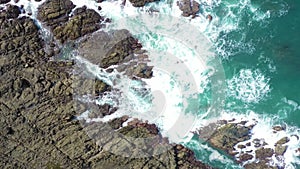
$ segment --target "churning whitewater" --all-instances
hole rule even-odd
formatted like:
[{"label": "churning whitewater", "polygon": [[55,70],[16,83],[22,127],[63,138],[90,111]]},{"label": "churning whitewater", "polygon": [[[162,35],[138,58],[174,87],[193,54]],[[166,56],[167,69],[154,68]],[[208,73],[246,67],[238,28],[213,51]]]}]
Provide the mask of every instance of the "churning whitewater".
[{"label": "churning whitewater", "polygon": [[[287,90],[280,80],[290,75],[289,71],[279,71],[288,68],[281,64],[283,56],[288,55],[285,59],[289,59],[295,51],[292,47],[273,46],[269,41],[274,40],[281,30],[273,30],[269,32],[267,28],[271,27],[283,17],[289,14],[291,7],[288,2],[281,0],[261,2],[256,2],[248,0],[197,0],[202,5],[200,15],[195,18],[183,18],[175,1],[164,0],[148,4],[144,7],[136,8],[129,3],[123,4],[122,0],[116,1],[105,1],[101,3],[102,11],[97,10],[97,3],[92,0],[71,0],[77,7],[86,6],[115,21],[106,27],[105,31],[116,29],[128,29],[142,43],[149,56],[149,65],[154,66],[153,73],[153,78],[141,81],[135,81],[120,72],[107,73],[107,69],[103,69],[74,53],[72,59],[87,69],[91,74],[110,85],[114,85],[121,92],[117,93],[112,92],[96,100],[87,100],[88,96],[81,96],[81,100],[96,102],[100,105],[107,104],[119,107],[118,111],[103,118],[89,118],[87,110],[76,118],[89,121],[106,121],[126,115],[156,124],[161,131],[162,135],[168,137],[172,142],[183,143],[196,153],[197,158],[215,167],[224,168],[241,168],[228,157],[206,144],[199,143],[192,133],[216,120],[232,120],[236,122],[248,121],[249,125],[254,124],[251,134],[251,139],[244,142],[240,142],[239,145],[255,142],[257,138],[263,140],[266,147],[275,149],[276,141],[288,136],[290,140],[286,143],[287,148],[282,159],[274,155],[269,162],[271,166],[280,166],[291,169],[298,168],[300,164],[298,147],[299,149],[300,122],[294,119],[299,119],[300,107],[297,92],[281,92]],[[179,21],[197,29],[203,36],[192,35],[187,31],[185,35],[177,34],[177,29],[168,28],[168,24],[156,26],[160,23],[166,23],[165,18],[156,18],[157,23],[153,23],[153,27],[147,25],[147,21],[137,17],[148,13],[154,9],[161,14],[172,16]],[[31,17],[36,21],[45,37],[51,35],[36,19],[37,7],[44,2],[21,0],[17,2],[11,1],[12,4],[23,4],[25,9],[32,12]],[[221,94],[214,90],[211,78],[219,71],[214,69],[224,69],[226,87]],[[223,97],[224,93],[224,108],[221,104],[216,116],[210,116],[214,108],[213,97]],[[254,156],[256,148],[253,144],[241,150],[236,146],[237,153],[235,157],[239,159],[245,151]],[[218,67],[210,61],[215,57],[219,58],[224,67]],[[186,123],[192,121],[182,133],[178,133],[173,129],[174,125],[178,128],[186,126]],[[284,125],[286,129],[279,132],[273,132],[273,127],[277,125]],[[191,36],[195,36],[198,41],[190,45],[186,39]],[[209,13],[213,17],[212,21],[205,19]],[[253,158],[242,165],[258,160]],[[287,79],[286,83],[293,84],[293,80]],[[155,18],[156,12],[150,12]],[[177,69],[184,67],[184,71]],[[204,43],[207,38],[209,43]],[[275,44],[280,44],[279,40]]]}]

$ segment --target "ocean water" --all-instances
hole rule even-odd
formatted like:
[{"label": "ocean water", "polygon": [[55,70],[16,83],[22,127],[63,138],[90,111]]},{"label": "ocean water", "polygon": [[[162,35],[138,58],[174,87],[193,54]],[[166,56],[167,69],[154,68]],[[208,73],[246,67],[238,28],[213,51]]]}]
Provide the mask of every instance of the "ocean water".
[{"label": "ocean water", "polygon": [[[253,130],[253,136],[264,139],[270,146],[282,137],[300,133],[300,77],[300,31],[300,1],[292,0],[198,0],[202,6],[198,17],[194,19],[180,17],[181,13],[176,5],[176,1],[164,0],[156,3],[149,4],[142,8],[133,8],[129,2],[123,8],[120,1],[106,1],[100,4],[103,8],[101,14],[111,18],[117,23],[124,18],[146,13],[150,9],[157,9],[162,13],[183,19],[189,24],[194,26],[210,43],[209,45],[205,44],[201,47],[202,52],[212,54],[220,60],[225,77],[226,86],[224,95],[224,107],[217,115],[219,119],[230,119],[234,117],[239,120],[256,119],[257,125]],[[160,103],[155,97],[152,101],[146,100],[144,95],[128,90],[124,104],[129,102],[133,104],[117,105],[125,108],[105,119],[93,119],[103,121],[126,114],[156,123],[160,128],[163,135],[171,137],[171,141],[180,142],[194,150],[198,159],[218,168],[243,168],[233,163],[231,158],[207,145],[191,134],[179,140],[168,132],[172,125],[185,124],[176,122],[176,118],[180,117],[183,121],[193,119],[194,123],[188,130],[192,131],[206,124],[210,121],[207,115],[211,109],[211,92],[210,67],[206,60],[199,62],[195,61],[187,64],[190,71],[197,80],[196,85],[198,93],[190,93],[198,96],[194,98],[178,95],[181,85],[188,85],[189,83],[180,79],[180,71],[167,68],[168,72],[161,69],[154,69],[154,78],[145,82],[152,91],[160,91],[157,97],[165,101],[164,113],[150,115],[144,113]],[[134,35],[144,44],[144,49],[157,52],[155,56],[149,52],[153,66],[162,67],[159,63],[168,63],[168,60],[160,60],[154,61],[156,56],[176,55],[181,61],[190,61],[197,53],[194,49],[185,44],[176,42],[176,39],[153,33],[147,33],[148,29],[137,30],[145,23],[135,19],[127,20],[129,24],[125,26],[129,31],[146,32]],[[288,143],[289,147],[284,157],[285,168],[300,168],[300,160],[295,150],[300,147],[300,141],[294,138]],[[135,82],[131,82],[121,74],[114,72],[116,76],[107,77],[101,70],[95,68],[89,70],[109,83],[121,75],[121,84],[125,83],[134,88],[139,88],[142,84]],[[17,4],[24,4],[26,9],[30,9],[33,13],[33,19],[36,15],[36,8],[40,3],[22,0]],[[79,7],[85,4],[89,8],[97,9],[97,4],[91,0],[71,0]],[[287,125],[287,130],[278,134],[272,134],[272,126],[282,124]],[[113,96],[99,100],[99,104],[107,103],[114,104]],[[121,28],[118,24],[109,25],[107,30]],[[211,14],[214,19],[210,22],[206,20],[206,14]],[[149,31],[160,32],[161,27],[157,26]],[[75,56],[79,62],[83,62],[80,56]],[[89,68],[94,67],[90,63],[86,63]],[[189,109],[184,109],[185,105],[190,105]],[[200,107],[193,108],[193,105],[200,105]],[[87,118],[86,113],[80,118]],[[125,110],[136,110],[135,113]],[[212,45],[213,50],[207,49]],[[280,164],[281,162],[275,160],[275,163]],[[188,111],[186,112],[182,116],[182,111]]]}]

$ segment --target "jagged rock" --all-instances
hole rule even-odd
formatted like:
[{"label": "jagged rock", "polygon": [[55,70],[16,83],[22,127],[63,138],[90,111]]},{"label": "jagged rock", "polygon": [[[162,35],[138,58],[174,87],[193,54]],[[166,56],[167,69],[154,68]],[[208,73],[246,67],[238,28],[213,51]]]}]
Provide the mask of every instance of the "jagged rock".
[{"label": "jagged rock", "polygon": [[55,27],[53,30],[54,36],[58,39],[63,43],[69,40],[75,40],[89,33],[91,33],[101,28],[100,22],[104,20],[105,19],[98,14],[98,13],[93,10],[89,9],[86,9],[86,7],[81,7],[83,8],[78,8],[75,10],[73,15],[68,22],[60,26]]},{"label": "jagged rock", "polygon": [[192,0],[179,0],[181,1],[177,1],[177,6],[179,6],[179,8],[182,12],[182,16],[189,17],[187,16],[191,16],[195,17],[195,16],[199,11],[200,10],[199,7],[199,3],[194,0],[190,1]]},{"label": "jagged rock", "polygon": [[123,116],[123,117],[112,119],[114,120],[109,121],[109,125],[115,130],[121,128],[123,123],[127,121],[129,118],[128,116]]},{"label": "jagged rock", "polygon": [[[1,49],[0,56],[0,96],[0,120],[0,127],[4,130],[0,130],[0,151],[1,153],[0,166],[4,168],[79,168],[176,168],[211,168],[196,160],[193,154],[188,150],[184,148],[180,149],[187,155],[183,156],[184,160],[177,161],[177,155],[175,151],[175,146],[168,143],[167,139],[161,138],[156,126],[152,124],[136,123],[136,125],[124,129],[124,135],[140,137],[143,136],[156,136],[155,148],[143,147],[146,153],[159,152],[154,157],[148,156],[141,158],[131,158],[109,152],[104,150],[105,147],[110,148],[105,150],[120,150],[127,147],[128,143],[127,139],[113,138],[109,130],[105,130],[106,123],[92,123],[85,128],[84,122],[76,120],[76,116],[92,106],[76,101],[73,96],[76,91],[72,90],[72,85],[75,81],[72,75],[74,63],[69,61],[61,61],[49,60],[54,57],[54,51],[49,54],[45,52],[44,43],[39,34],[38,29],[34,21],[27,17],[7,19],[6,17],[0,17],[0,45]],[[54,17],[50,20],[47,16],[54,12],[61,11],[55,14],[58,18],[62,18],[69,13],[64,9],[60,8],[69,1],[62,1],[54,0],[45,5],[41,8],[47,11],[42,15],[47,17],[45,20],[49,25],[59,23]],[[98,145],[95,140],[98,136],[108,142]],[[115,128],[119,127],[121,123],[124,119],[110,123]],[[134,149],[134,153],[138,155],[145,153],[138,149]],[[94,87],[95,79],[91,77],[90,82]],[[121,147],[114,146],[121,140]],[[95,137],[89,132],[95,132]],[[0,12],[0,16],[4,16],[3,12]],[[129,150],[122,150],[126,153]],[[56,46],[50,46],[51,49]]]},{"label": "jagged rock", "polygon": [[243,162],[250,160],[253,158],[253,155],[245,153],[246,154],[242,154],[240,157],[239,155],[239,160]]},{"label": "jagged rock", "polygon": [[76,6],[69,0],[64,1],[56,0],[52,1],[48,0],[41,5],[38,9],[38,14],[37,18],[50,28],[52,30],[55,37],[58,40],[62,43],[64,43],[68,41],[77,39],[85,35],[93,32],[101,28],[101,22],[105,19],[99,15],[95,10],[89,9],[85,6],[78,8],[74,9],[72,16],[69,16],[71,12]]},{"label": "jagged rock", "polygon": [[57,26],[68,21],[69,20],[69,16],[68,16],[71,12],[74,7],[75,9],[75,5],[69,0],[48,0],[46,1],[38,7],[38,13],[37,18],[41,21],[45,23],[46,25],[51,27],[52,28]]},{"label": "jagged rock", "polygon": [[239,150],[240,149],[243,149],[247,147],[244,145],[238,145]]},{"label": "jagged rock", "polygon": [[21,14],[21,12],[18,6],[12,5],[7,5],[7,10],[6,8],[7,12],[6,15],[7,19],[16,18]]},{"label": "jagged rock", "polygon": [[266,148],[262,147],[263,148],[260,148],[256,150],[255,151],[256,158],[259,159],[264,160],[264,159],[272,157],[274,153],[274,150],[270,148]]},{"label": "jagged rock", "polygon": [[95,89],[95,93],[98,95],[107,91],[111,91],[112,88],[110,88],[112,87],[102,81],[97,79],[95,79],[95,85],[94,83],[95,87],[94,85]]},{"label": "jagged rock", "polygon": [[210,137],[209,142],[211,144],[215,147],[219,148],[225,151],[229,152],[233,150],[235,145],[240,142],[245,141],[250,139],[250,132],[251,128],[243,126],[241,126],[235,123],[228,123],[217,129],[216,130],[214,134]]},{"label": "jagged rock", "polygon": [[146,3],[158,1],[160,0],[129,0],[132,4],[134,7],[143,7]]},{"label": "jagged rock", "polygon": [[244,169],[277,169],[279,168],[267,165],[265,161],[260,161],[257,163],[253,162],[253,163],[246,164],[244,167],[246,168]]},{"label": "jagged rock", "polygon": [[152,66],[147,66],[146,61],[142,60],[139,62],[132,62],[132,60],[138,59],[139,56],[143,55],[144,60],[147,60],[147,56],[145,54],[137,54],[136,51],[137,49],[141,49],[142,45],[134,38],[132,36],[127,30],[118,30],[110,32],[104,32],[100,31],[93,34],[93,36],[88,37],[79,44],[78,49],[80,55],[87,59],[91,62],[98,65],[103,68],[107,68],[113,65],[118,65],[116,69],[120,72],[124,72],[125,70],[127,76],[131,77],[150,78],[152,77]]}]

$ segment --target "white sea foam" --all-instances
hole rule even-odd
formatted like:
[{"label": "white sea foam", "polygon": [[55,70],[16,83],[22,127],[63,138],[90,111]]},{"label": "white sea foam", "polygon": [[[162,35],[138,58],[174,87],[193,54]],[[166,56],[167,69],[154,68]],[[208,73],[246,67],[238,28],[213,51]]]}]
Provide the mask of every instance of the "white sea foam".
[{"label": "white sea foam", "polygon": [[[250,0],[246,0],[230,3],[219,0],[199,0],[203,6],[203,14],[189,22],[198,27],[200,31],[204,32],[209,39],[215,43],[217,39],[220,43],[223,39],[218,39],[220,32],[229,32],[239,28],[240,18],[241,13],[249,8],[253,15],[253,19],[257,21],[266,21],[273,13],[279,17],[287,13],[288,8],[285,4],[279,12],[263,11],[257,6],[253,5]],[[180,92],[178,84],[174,83],[169,74],[158,69],[154,69],[154,81],[146,81],[153,91],[158,90],[162,91],[167,98],[174,98],[171,100],[167,99],[164,107],[169,113],[151,116],[143,116],[142,113],[149,109],[149,103],[141,103],[142,100],[132,93],[128,95],[129,99],[134,102],[133,107],[137,108],[137,111],[143,112],[140,114],[132,114],[145,120],[149,119],[158,124],[162,129],[163,133],[168,130],[178,116],[175,112],[179,111],[181,107],[175,105],[181,102],[183,98],[175,94]],[[235,117],[235,122],[255,118],[248,125],[255,122],[256,124],[252,131],[252,139],[257,138],[262,138],[268,143],[267,147],[274,148],[274,143],[283,137],[287,136],[292,139],[287,143],[288,147],[287,151],[284,156],[284,160],[286,168],[294,168],[292,164],[299,161],[296,157],[300,154],[295,151],[299,146],[299,140],[294,135],[299,135],[299,129],[288,125],[285,131],[273,133],[271,128],[276,124],[271,117],[264,117],[250,111],[246,115],[242,115],[234,112],[223,112],[220,118],[229,120]],[[260,71],[256,70],[243,69],[229,81],[230,95],[247,103],[261,101],[270,91],[269,78],[265,77]],[[113,19],[117,19],[128,16],[132,16],[148,10],[152,7],[164,13],[179,17],[181,13],[177,6],[175,0],[172,4],[168,4],[164,1],[154,4],[149,5],[143,8],[134,8],[128,1],[123,8],[120,1],[106,1],[99,4],[103,9],[100,11],[97,10],[98,5],[92,0],[71,0],[78,7],[85,5],[89,8],[93,9],[102,15]],[[36,19],[37,7],[46,0],[39,2],[25,0],[21,0],[17,3],[11,0],[10,4],[24,5],[24,9],[28,12],[32,12],[31,18]],[[95,73],[101,80],[105,80],[109,85],[117,76],[109,76],[96,68],[91,68],[94,66],[89,64],[90,71]],[[223,161],[224,157],[209,147],[205,147],[211,150],[210,160],[216,160]],[[213,9],[219,7],[222,3],[226,4],[223,9],[225,14],[220,19]],[[125,114],[121,111],[117,111],[116,113],[103,119],[94,119],[96,120],[107,121]],[[219,44],[218,53],[224,56],[229,53],[221,46],[229,43],[225,41]],[[286,98],[282,100],[292,106],[294,110],[299,108],[299,104]],[[198,121],[194,128],[194,132],[198,126],[203,126],[212,120],[203,120]],[[204,69],[195,68],[193,62],[188,63],[192,71],[198,73],[203,71]],[[214,17],[211,23],[204,17],[209,13]],[[88,111],[82,114],[82,118],[88,118]],[[204,81],[206,77],[200,76],[195,74],[195,76]],[[169,42],[166,49],[174,49]],[[113,104],[115,100],[107,99],[107,101]],[[255,147],[248,147],[244,150],[250,150]],[[103,100],[98,102],[98,104],[104,104]],[[275,164],[280,162],[273,158]],[[230,163],[227,158],[225,163]],[[133,84],[137,87],[140,84]],[[184,140],[189,141],[190,137]],[[234,9],[238,9],[235,14]],[[235,47],[240,46],[236,43]]]},{"label": "white sea foam", "polygon": [[246,103],[257,103],[266,97],[267,95],[271,90],[271,88],[269,84],[270,79],[261,73],[258,69],[254,70],[248,69],[241,69],[232,79],[228,80],[228,95],[240,100]]},{"label": "white sea foam", "polygon": [[[40,2],[25,0],[19,0],[17,3],[13,0],[11,0],[9,3],[9,4],[14,5],[16,5],[20,7],[22,4],[24,7],[23,9],[27,12],[24,14],[19,15],[22,16],[28,16],[34,19],[36,19],[37,14],[38,6],[44,2],[45,2],[45,0],[41,0]],[[30,13],[33,15],[28,15]]]},{"label": "white sea foam", "polygon": [[[296,151],[300,145],[300,141],[298,137],[300,136],[300,131],[298,128],[284,124],[286,129],[278,132],[274,132],[273,127],[281,124],[278,124],[277,118],[271,116],[261,115],[249,110],[246,114],[242,114],[233,112],[223,112],[221,119],[230,120],[234,117],[235,120],[231,123],[238,123],[242,121],[248,121],[247,126],[254,124],[255,125],[251,132],[251,139],[240,143],[235,146],[235,148],[239,154],[235,156],[238,158],[241,153],[247,152],[255,157],[255,150],[259,148],[254,147],[254,140],[257,139],[261,140],[261,144],[266,143],[265,148],[271,148],[275,150],[275,146],[276,142],[285,137],[289,137],[290,141],[284,145],[288,146],[287,150],[284,155],[280,158],[276,158],[275,155],[272,157],[272,161],[269,163],[275,166],[284,166],[287,168],[294,168],[293,163],[300,163],[298,159],[300,153]],[[247,145],[245,144],[251,141],[251,146],[247,146],[243,149],[239,149],[237,145]],[[245,164],[253,162],[257,159],[253,158],[253,159],[244,163]]]}]

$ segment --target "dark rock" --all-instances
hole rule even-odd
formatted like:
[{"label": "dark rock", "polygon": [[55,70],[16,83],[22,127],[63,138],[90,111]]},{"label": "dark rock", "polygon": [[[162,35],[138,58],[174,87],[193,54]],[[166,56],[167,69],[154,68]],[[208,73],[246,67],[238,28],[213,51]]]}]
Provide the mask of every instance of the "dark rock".
[{"label": "dark rock", "polygon": [[240,161],[244,162],[252,159],[253,157],[253,155],[245,153],[245,154],[240,155],[239,157]]},{"label": "dark rock", "polygon": [[256,157],[257,159],[264,160],[264,159],[272,157],[274,153],[274,150],[270,148],[266,148],[262,147],[263,148],[260,148],[256,150],[255,151]]},{"label": "dark rock", "polygon": [[243,149],[247,147],[244,145],[238,145],[239,150],[240,149]]},{"label": "dark rock", "polygon": [[205,17],[210,21],[212,21],[213,18],[212,15],[209,14]]},{"label": "dark rock", "polygon": [[[167,139],[162,137],[154,124],[139,122],[134,126],[130,125],[120,130],[125,138],[120,137],[114,138],[110,130],[106,130],[107,123],[92,123],[87,127],[84,122],[78,121],[75,117],[83,111],[98,105],[92,104],[87,105],[73,98],[74,91],[72,87],[74,83],[78,83],[72,73],[75,65],[69,61],[49,60],[57,57],[54,52],[46,54],[45,44],[34,21],[27,17],[7,19],[5,15],[6,11],[0,11],[0,71],[0,96],[0,126],[4,130],[0,130],[0,152],[4,152],[1,157],[0,164],[1,168],[114,168],[118,167],[125,168],[197,168],[208,169],[212,168],[195,159],[193,152],[185,148],[180,149],[184,154],[179,161],[175,145],[169,144]],[[45,2],[40,8],[44,12],[39,16],[44,18],[44,23],[49,26],[65,24],[64,18],[68,18],[69,10],[64,8],[70,1],[53,0]],[[139,155],[147,153],[160,152],[155,156],[146,156],[142,158],[131,158],[131,156],[119,155],[106,150],[121,150],[129,154],[128,149],[122,150],[127,147],[133,148],[129,151]],[[132,137],[141,137],[154,138],[149,147],[133,142],[127,142]],[[113,128],[117,128],[127,118],[122,118],[111,123]],[[93,87],[95,84],[95,78],[87,79]],[[49,50],[54,51],[55,45],[51,45]],[[99,93],[103,89],[100,84]],[[104,144],[99,145],[98,141]]]},{"label": "dark rock", "polygon": [[250,130],[252,129],[244,126],[241,126],[235,123],[229,123],[224,125],[215,131],[215,132],[208,141],[215,147],[219,148],[228,152],[233,151],[235,145],[240,142],[245,141],[250,139]]},{"label": "dark rock", "polygon": [[128,120],[130,118],[127,116],[122,116],[124,117],[116,118],[108,122],[109,125],[115,130],[116,130],[122,127],[122,124]]},{"label": "dark rock", "polygon": [[134,7],[142,7],[147,3],[158,1],[160,0],[129,0],[132,4]]},{"label": "dark rock", "polygon": [[0,0],[0,4],[4,4],[10,2],[10,0]]},{"label": "dark rock", "polygon": [[199,3],[194,0],[190,1],[192,0],[179,0],[181,1],[177,1],[177,6],[179,6],[179,8],[182,12],[182,16],[183,16],[187,17],[193,15],[191,16],[195,16],[198,13],[200,9],[199,8]]},{"label": "dark rock", "polygon": [[243,167],[246,169],[279,169],[276,167],[270,166],[264,161],[260,161],[256,163],[255,162],[247,164]]},{"label": "dark rock", "polygon": [[74,11],[74,15],[70,19],[70,20],[63,25],[62,26],[58,26],[53,29],[54,36],[58,39],[63,43],[69,40],[75,40],[85,35],[93,32],[101,28],[100,22],[104,19],[98,14],[98,13],[93,10],[89,9],[86,9],[86,7],[81,7],[83,8],[78,8]]},{"label": "dark rock", "polygon": [[285,127],[281,126],[275,126],[274,125],[273,130],[278,132],[279,131],[285,130]]},{"label": "dark rock", "polygon": [[17,18],[21,13],[21,12],[18,6],[12,5],[8,5],[7,8],[7,16],[5,16],[9,19],[13,18]]},{"label": "dark rock", "polygon": [[6,134],[9,135],[14,134],[14,129],[13,131],[12,127],[6,127]]},{"label": "dark rock", "polygon": [[[135,53],[135,49],[140,49],[141,46],[136,39],[132,37],[132,36],[128,31],[124,30],[120,30],[107,33],[101,31],[93,34],[93,36],[88,37],[80,43],[78,47],[80,55],[87,59],[93,63],[98,65],[103,68],[107,68],[113,65],[119,65],[116,69],[120,72],[125,72],[127,76],[131,77],[131,78],[135,77],[146,78],[151,78],[153,73],[152,72],[153,67],[147,65],[147,63],[140,62],[138,63],[131,62],[131,60],[137,59],[138,56],[134,55]],[[132,64],[125,64],[129,62]],[[148,56],[144,55],[146,58]]]},{"label": "dark rock", "polygon": [[48,0],[46,1],[38,7],[38,13],[37,18],[48,26],[52,27],[52,29],[57,26],[68,21],[69,20],[69,16],[68,16],[71,12],[74,7],[75,9],[75,5],[71,2],[73,1],[67,0],[62,1],[60,0]]}]

